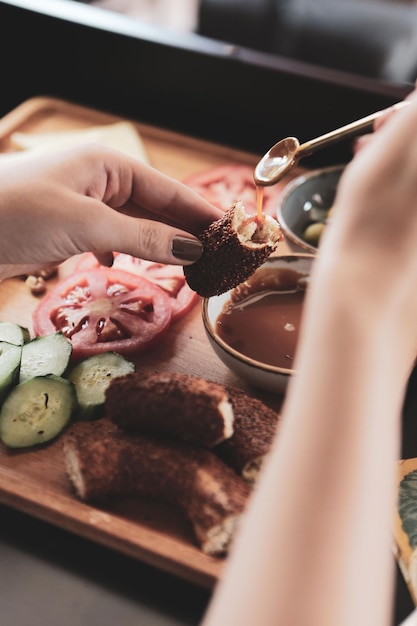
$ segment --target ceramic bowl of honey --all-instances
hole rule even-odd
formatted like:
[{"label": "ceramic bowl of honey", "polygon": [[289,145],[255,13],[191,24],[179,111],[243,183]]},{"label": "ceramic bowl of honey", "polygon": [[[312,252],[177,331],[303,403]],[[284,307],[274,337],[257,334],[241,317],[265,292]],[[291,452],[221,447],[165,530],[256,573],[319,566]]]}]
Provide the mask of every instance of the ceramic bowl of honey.
[{"label": "ceramic bowl of honey", "polygon": [[311,267],[315,257],[305,253],[270,257],[248,280],[226,293],[203,300],[202,317],[208,340],[215,353],[228,368],[251,385],[272,393],[283,394],[290,378],[294,372],[293,363],[298,340],[305,296],[309,283]]},{"label": "ceramic bowl of honey", "polygon": [[316,254],[321,237],[331,216],[337,188],[344,166],[338,165],[319,169],[313,170],[294,179],[284,188],[277,207],[277,218],[289,248],[294,252],[307,252]]}]

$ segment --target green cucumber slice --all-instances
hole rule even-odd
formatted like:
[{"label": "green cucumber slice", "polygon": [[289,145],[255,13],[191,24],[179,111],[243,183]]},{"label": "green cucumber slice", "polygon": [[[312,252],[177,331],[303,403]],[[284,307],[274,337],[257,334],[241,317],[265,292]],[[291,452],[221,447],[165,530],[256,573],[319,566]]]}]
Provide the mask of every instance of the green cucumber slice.
[{"label": "green cucumber slice", "polygon": [[15,323],[4,321],[0,321],[0,341],[6,341],[6,342],[20,346],[27,342],[30,338],[28,329],[21,326]]},{"label": "green cucumber slice", "polygon": [[79,419],[88,420],[98,419],[103,413],[105,398],[105,392],[110,383],[113,378],[125,375],[135,370],[135,364],[116,352],[106,352],[89,357],[75,365],[67,376],[69,380],[73,382],[75,386],[79,408],[78,415]]},{"label": "green cucumber slice", "polygon": [[57,436],[69,422],[76,406],[76,396],[73,384],[66,379],[53,375],[34,377],[15,386],[7,396],[1,408],[0,415],[0,438],[6,446],[13,448],[19,448],[35,446],[49,441]]},{"label": "green cucumber slice", "polygon": [[50,374],[60,376],[65,373],[71,357],[72,351],[72,345],[69,339],[60,332],[53,334],[44,336],[33,339],[24,345],[22,349],[22,355],[19,382],[22,382],[36,376],[44,376]]},{"label": "green cucumber slice", "polygon": [[5,341],[0,341],[0,403],[3,401],[11,387],[18,382],[21,361],[22,347]]}]

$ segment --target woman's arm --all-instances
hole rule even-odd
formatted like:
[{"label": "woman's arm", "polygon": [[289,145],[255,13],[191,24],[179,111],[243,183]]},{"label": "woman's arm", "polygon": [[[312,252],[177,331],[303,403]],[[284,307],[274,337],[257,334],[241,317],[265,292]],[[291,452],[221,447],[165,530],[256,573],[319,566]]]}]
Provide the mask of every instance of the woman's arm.
[{"label": "woman's arm", "polygon": [[259,626],[365,626],[390,624],[393,589],[393,559],[391,549],[391,525],[395,494],[396,462],[399,452],[401,410],[407,379],[415,358],[417,336],[417,101],[386,124],[348,166],[338,191],[335,216],[325,234],[314,268],[306,303],[302,333],[295,365],[298,372],[291,382],[283,410],[283,425],[253,497],[227,566],[204,621],[204,626],[255,624]]}]

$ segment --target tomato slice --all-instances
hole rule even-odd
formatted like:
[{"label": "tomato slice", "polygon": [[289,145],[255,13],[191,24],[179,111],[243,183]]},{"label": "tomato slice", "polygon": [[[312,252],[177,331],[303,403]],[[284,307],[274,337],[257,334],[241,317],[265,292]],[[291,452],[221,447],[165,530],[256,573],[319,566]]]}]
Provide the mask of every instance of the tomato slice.
[{"label": "tomato slice", "polygon": [[[253,177],[254,167],[244,164],[235,163],[216,167],[191,175],[182,182],[196,191],[211,203],[224,211],[228,210],[233,203],[238,200],[242,201],[248,213],[257,213],[257,205],[256,188]],[[263,213],[276,217],[278,199],[288,180],[276,185],[264,188]]]},{"label": "tomato slice", "polygon": [[[128,254],[115,252],[114,259],[113,268],[122,270],[143,277],[166,291],[170,298],[173,320],[179,318],[190,310],[196,303],[199,299],[198,294],[191,289],[186,282],[182,265],[177,265],[163,264],[149,261],[134,257]],[[97,269],[101,267],[94,254],[88,252],[81,255],[74,269],[76,271],[82,271],[86,270]]]},{"label": "tomato slice", "polygon": [[124,355],[134,355],[153,345],[166,331],[170,325],[172,315],[171,310],[170,299],[166,292],[142,277],[111,268],[100,269],[75,273],[60,281],[40,302],[33,314],[33,327],[36,335],[43,335],[61,331],[70,339],[73,345],[73,359],[77,360],[95,354],[108,351],[114,351]]}]

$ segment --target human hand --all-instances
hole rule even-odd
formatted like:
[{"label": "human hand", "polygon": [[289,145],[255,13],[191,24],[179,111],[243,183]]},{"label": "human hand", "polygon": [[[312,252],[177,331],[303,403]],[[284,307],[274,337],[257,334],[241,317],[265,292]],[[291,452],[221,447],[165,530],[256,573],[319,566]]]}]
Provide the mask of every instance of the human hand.
[{"label": "human hand", "polygon": [[[396,113],[396,108],[388,107],[383,113],[383,114],[376,119],[373,124],[373,132],[367,133],[356,138],[353,143],[353,153],[355,154],[372,140],[373,134],[375,132],[382,128],[387,121]],[[414,98],[417,91],[417,82],[416,87],[414,91],[409,94],[404,100],[408,100]]]},{"label": "human hand", "polygon": [[78,253],[92,251],[105,264],[111,264],[111,251],[119,251],[145,259],[172,264],[188,264],[198,259],[201,254],[201,245],[195,235],[221,216],[222,212],[181,183],[164,175],[156,170],[121,153],[99,144],[90,144],[83,146],[33,159],[28,156],[0,168],[0,278],[27,273],[50,264],[56,264]]},{"label": "human hand", "polygon": [[348,165],[340,181],[335,201],[335,209],[320,246],[320,255],[327,266],[333,265],[332,275],[337,274],[339,282],[343,281],[343,288],[350,290],[351,301],[358,303],[365,313],[369,308],[369,319],[380,320],[385,316],[389,326],[396,320],[404,333],[408,333],[409,343],[413,351],[417,343],[416,319],[417,313],[417,96],[410,98],[410,105],[390,116],[367,144],[359,151]]}]

